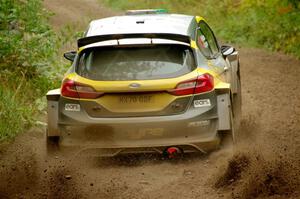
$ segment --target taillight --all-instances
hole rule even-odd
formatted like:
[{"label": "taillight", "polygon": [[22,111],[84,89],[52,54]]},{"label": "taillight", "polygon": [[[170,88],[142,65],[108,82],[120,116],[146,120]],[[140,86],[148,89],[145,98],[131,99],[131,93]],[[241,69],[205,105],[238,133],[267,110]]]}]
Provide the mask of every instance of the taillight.
[{"label": "taillight", "polygon": [[95,99],[101,96],[103,93],[98,92],[93,89],[92,87],[82,84],[76,82],[72,80],[66,79],[63,83],[61,88],[61,92],[62,96],[74,98],[80,98],[91,99]]},{"label": "taillight", "polygon": [[213,90],[214,86],[214,81],[213,76],[209,75],[211,74],[206,73],[197,77],[197,79],[194,79],[182,82],[177,85],[176,88],[168,92],[170,93],[177,96],[185,95],[196,94],[206,92]]},{"label": "taillight", "polygon": [[207,74],[205,74],[198,76],[197,80],[197,84],[195,88],[195,94],[199,93],[206,92],[213,90],[214,86],[214,80],[212,75],[205,73]]}]

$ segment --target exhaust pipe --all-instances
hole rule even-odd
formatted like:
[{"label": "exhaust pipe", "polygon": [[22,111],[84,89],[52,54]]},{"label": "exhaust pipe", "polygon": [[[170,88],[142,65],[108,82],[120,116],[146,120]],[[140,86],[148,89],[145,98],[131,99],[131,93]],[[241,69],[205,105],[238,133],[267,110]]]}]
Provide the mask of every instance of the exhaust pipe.
[{"label": "exhaust pipe", "polygon": [[183,153],[182,149],[181,149],[177,147],[169,147],[165,149],[163,153],[164,156],[170,159],[173,159],[183,154]]}]

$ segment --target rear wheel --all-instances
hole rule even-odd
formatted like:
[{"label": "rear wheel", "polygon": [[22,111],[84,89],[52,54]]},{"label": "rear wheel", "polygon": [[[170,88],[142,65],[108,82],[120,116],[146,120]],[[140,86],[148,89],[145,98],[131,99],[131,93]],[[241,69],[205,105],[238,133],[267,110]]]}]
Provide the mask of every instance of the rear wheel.
[{"label": "rear wheel", "polygon": [[228,148],[232,148],[234,144],[236,144],[238,140],[238,134],[240,126],[241,110],[241,102],[242,104],[241,95],[241,89],[240,78],[238,74],[237,77],[237,83],[236,81],[237,87],[237,93],[231,94],[231,99],[229,115],[230,121],[230,130],[223,134],[222,139],[223,147]]},{"label": "rear wheel", "polygon": [[232,96],[232,103],[233,109],[232,107],[233,112],[233,116],[234,116],[236,120],[240,120],[241,114],[241,107],[242,103],[241,92],[241,84],[239,74],[237,77],[237,93],[234,93]]},{"label": "rear wheel", "polygon": [[231,126],[231,130],[230,131],[233,142],[234,143],[238,142],[237,141],[237,134],[239,130],[240,126],[241,112],[241,106],[242,102],[241,95],[241,89],[240,78],[238,74],[237,76],[237,93],[235,93],[232,95],[230,115]]},{"label": "rear wheel", "polygon": [[221,134],[222,138],[222,148],[227,149],[232,149],[233,146],[236,142],[236,130],[235,119],[233,115],[233,107],[234,106],[230,105],[229,120],[230,118],[230,130],[226,131]]},{"label": "rear wheel", "polygon": [[234,108],[231,108],[230,113],[230,124],[231,122],[230,136],[232,143],[235,144],[236,142],[236,129],[235,120],[233,112],[234,112],[233,109]]}]

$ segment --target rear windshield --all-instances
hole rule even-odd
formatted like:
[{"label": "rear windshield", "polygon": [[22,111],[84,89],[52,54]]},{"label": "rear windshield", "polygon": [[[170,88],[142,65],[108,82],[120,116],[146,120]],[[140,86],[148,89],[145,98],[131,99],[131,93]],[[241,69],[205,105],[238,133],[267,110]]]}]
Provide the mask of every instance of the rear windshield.
[{"label": "rear windshield", "polygon": [[156,45],[158,46],[140,47],[130,47],[122,48],[104,47],[85,50],[79,57],[77,68],[77,73],[82,76],[89,79],[103,81],[130,80],[145,80],[177,77],[190,72],[196,67],[194,57],[192,52],[188,46],[178,45]]}]

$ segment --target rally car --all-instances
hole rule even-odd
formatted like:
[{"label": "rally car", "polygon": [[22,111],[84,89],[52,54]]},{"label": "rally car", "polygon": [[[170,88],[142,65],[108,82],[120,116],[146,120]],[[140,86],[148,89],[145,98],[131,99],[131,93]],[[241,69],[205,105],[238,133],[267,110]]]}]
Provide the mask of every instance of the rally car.
[{"label": "rally car", "polygon": [[239,59],[238,53],[233,47],[225,45],[220,46],[213,32],[203,17],[178,14],[169,14],[161,10],[131,10],[124,15],[95,20],[90,23],[84,37],[78,40],[78,49],[64,54],[65,58],[71,61],[72,65],[65,75],[60,88],[47,92],[48,109],[47,146],[74,147],[83,152],[95,149],[100,156],[113,156],[126,153],[158,153],[165,154],[197,152],[206,153],[219,147],[222,136],[228,134],[235,141],[241,102],[241,93]]}]

